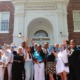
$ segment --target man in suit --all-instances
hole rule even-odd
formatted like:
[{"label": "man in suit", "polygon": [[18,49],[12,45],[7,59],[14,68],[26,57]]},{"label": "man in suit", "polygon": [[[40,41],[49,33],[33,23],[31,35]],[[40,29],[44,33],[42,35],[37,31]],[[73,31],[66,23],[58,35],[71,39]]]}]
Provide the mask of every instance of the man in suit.
[{"label": "man in suit", "polygon": [[80,80],[80,51],[75,44],[75,40],[71,40],[70,43],[70,49],[69,60],[70,74],[70,80]]}]

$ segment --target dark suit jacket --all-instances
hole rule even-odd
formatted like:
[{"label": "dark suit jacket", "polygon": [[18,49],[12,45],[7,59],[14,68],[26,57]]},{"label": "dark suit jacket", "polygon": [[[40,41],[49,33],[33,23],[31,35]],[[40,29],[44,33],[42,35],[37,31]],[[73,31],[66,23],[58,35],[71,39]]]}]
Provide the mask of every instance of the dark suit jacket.
[{"label": "dark suit jacket", "polygon": [[71,55],[68,57],[70,66],[70,71],[72,76],[74,76],[75,80],[80,80],[80,50],[76,47],[74,47],[74,51],[73,51],[72,55]]}]

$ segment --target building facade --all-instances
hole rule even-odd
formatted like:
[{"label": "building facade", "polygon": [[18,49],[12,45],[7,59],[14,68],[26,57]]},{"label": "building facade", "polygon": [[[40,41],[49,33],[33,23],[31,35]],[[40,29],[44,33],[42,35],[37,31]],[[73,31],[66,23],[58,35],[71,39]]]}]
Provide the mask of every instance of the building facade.
[{"label": "building facade", "polygon": [[[43,42],[49,42],[51,44],[58,43],[62,43],[63,39],[75,39],[78,46],[79,44],[80,46],[80,27],[79,23],[80,24],[79,20],[80,16],[80,1],[78,0],[74,1],[76,0],[27,0],[14,0],[6,2],[8,1],[6,1],[0,2],[0,12],[1,14],[5,12],[7,13],[3,16],[5,17],[6,15],[6,20],[4,17],[3,19],[3,23],[1,23],[1,27],[4,27],[0,30],[4,30],[5,31],[0,31],[1,32],[0,35],[1,44],[5,43],[9,43],[13,42],[18,44],[16,45],[20,45],[22,41],[26,40],[26,37],[28,37],[29,43],[30,45],[30,40],[32,39],[36,42],[43,44]],[[5,24],[7,24],[7,29],[5,25]],[[21,35],[21,37],[17,36],[20,35]],[[4,22],[4,21],[8,21],[6,22]],[[6,6],[3,6],[4,5]],[[77,18],[79,19],[76,19]]]},{"label": "building facade", "polygon": [[70,0],[68,7],[67,11],[68,9],[68,14],[67,18],[68,22],[68,29],[69,35],[69,39],[75,39],[76,40],[76,44],[79,45],[80,45],[80,0]]},{"label": "building facade", "polygon": [[12,43],[13,39],[13,35],[14,21],[14,8],[12,2],[8,1],[0,1],[0,43],[1,45],[5,43],[9,43],[8,44]]},{"label": "building facade", "polygon": [[[28,36],[29,41],[29,43],[31,39],[32,39],[37,42],[41,44],[46,41],[50,43],[51,44],[57,43],[61,43],[64,38],[67,39],[68,39],[68,30],[67,26],[68,28],[67,21],[67,8],[69,0],[53,0],[55,1],[49,0],[27,0],[29,1],[23,0],[24,1],[20,0],[14,0],[12,1],[15,8],[14,15],[14,26],[13,41],[19,44]],[[20,32],[22,34],[22,38],[18,38],[17,36]],[[20,43],[18,43],[19,41]]]}]

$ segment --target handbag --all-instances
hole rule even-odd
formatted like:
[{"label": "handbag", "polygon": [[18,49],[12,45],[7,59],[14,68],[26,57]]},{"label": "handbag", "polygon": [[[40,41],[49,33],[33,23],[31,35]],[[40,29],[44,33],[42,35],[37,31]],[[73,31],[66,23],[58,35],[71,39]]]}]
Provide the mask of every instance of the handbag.
[{"label": "handbag", "polygon": [[68,67],[69,65],[69,61],[68,63],[64,63],[65,67]]},{"label": "handbag", "polygon": [[64,62],[62,58],[61,58],[63,62],[65,67],[69,67],[69,62],[65,63]]}]

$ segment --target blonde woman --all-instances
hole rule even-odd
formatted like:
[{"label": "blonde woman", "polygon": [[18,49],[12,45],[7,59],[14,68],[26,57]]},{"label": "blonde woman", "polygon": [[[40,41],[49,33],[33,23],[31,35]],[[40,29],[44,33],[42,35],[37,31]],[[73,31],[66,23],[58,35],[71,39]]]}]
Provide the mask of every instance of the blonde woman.
[{"label": "blonde woman", "polygon": [[14,56],[13,65],[15,65],[14,72],[12,76],[12,80],[22,80],[22,74],[24,66],[23,64],[24,60],[24,56],[22,52],[22,47],[19,47],[17,53],[18,54]]},{"label": "blonde woman", "polygon": [[68,58],[67,57],[68,53],[65,49],[64,51],[64,46],[62,45],[60,45],[59,50],[60,48],[60,52],[58,54],[53,51],[53,54],[57,57],[56,70],[57,74],[60,75],[61,79],[62,80],[67,80],[67,75],[69,72],[68,62]]}]

